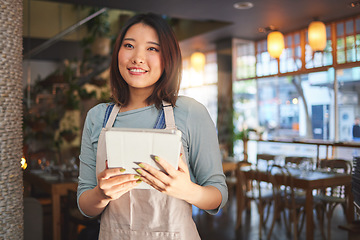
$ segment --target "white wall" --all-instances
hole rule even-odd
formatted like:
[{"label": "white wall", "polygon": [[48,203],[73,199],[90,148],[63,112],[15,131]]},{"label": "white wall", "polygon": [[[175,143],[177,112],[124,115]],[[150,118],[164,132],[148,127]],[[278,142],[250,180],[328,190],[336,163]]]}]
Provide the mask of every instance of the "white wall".
[{"label": "white wall", "polygon": [[[29,81],[32,86],[38,78],[43,79],[52,73],[59,67],[59,63],[54,61],[50,61],[32,60],[24,60],[22,64],[23,68],[23,86],[25,87],[27,86]],[[30,75],[30,79],[28,79],[29,74]]]}]

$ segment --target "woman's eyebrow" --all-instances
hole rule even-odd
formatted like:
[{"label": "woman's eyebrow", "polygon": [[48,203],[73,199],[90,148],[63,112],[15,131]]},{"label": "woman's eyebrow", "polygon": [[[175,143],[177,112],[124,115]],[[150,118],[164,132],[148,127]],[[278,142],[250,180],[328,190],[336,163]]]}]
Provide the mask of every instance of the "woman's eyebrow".
[{"label": "woman's eyebrow", "polygon": [[160,46],[160,44],[156,42],[150,41],[147,43],[153,44],[159,46]]},{"label": "woman's eyebrow", "polygon": [[[160,44],[154,41],[148,41],[147,43],[156,45],[160,47]],[[137,41],[133,38],[124,38],[123,41]]]}]

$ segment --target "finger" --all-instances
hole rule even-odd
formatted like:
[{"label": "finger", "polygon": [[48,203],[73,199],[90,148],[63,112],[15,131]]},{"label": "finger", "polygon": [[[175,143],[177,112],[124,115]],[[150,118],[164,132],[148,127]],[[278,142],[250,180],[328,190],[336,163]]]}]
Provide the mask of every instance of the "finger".
[{"label": "finger", "polygon": [[140,183],[142,182],[142,181],[138,179],[136,180],[131,181],[116,185],[112,188],[111,189],[106,191],[106,196],[113,200],[117,199],[122,195],[134,188]]},{"label": "finger", "polygon": [[167,175],[160,171],[144,163],[140,163],[139,165],[141,168],[135,170],[143,177],[141,177],[144,181],[147,180],[151,183],[152,187],[154,185],[159,187],[161,188],[165,188],[166,182],[168,182],[166,179],[170,178]]},{"label": "finger", "polygon": [[176,173],[176,169],[170,164],[162,158],[158,156],[152,155],[151,154],[151,158],[155,161],[162,167],[163,167],[166,172],[170,175],[175,175]]},{"label": "finger", "polygon": [[[160,179],[165,179],[169,177],[167,173],[157,169],[148,164],[144,163],[139,163],[138,166],[143,170],[145,170],[145,174],[149,174],[156,178]],[[136,171],[138,171],[137,169]]]},{"label": "finger", "polygon": [[108,161],[107,160],[105,161],[106,165],[106,169],[110,168],[108,166]]},{"label": "finger", "polygon": [[135,182],[139,180],[140,178],[140,176],[132,174],[124,174],[122,175],[108,179],[101,181],[101,178],[99,184],[99,185],[101,189],[116,189],[117,186],[122,186],[125,184]]},{"label": "finger", "polygon": [[99,174],[99,177],[102,178],[108,179],[112,177],[117,176],[124,173],[126,170],[123,168],[109,168],[111,169],[107,169],[103,171],[103,172]]},{"label": "finger", "polygon": [[159,187],[160,186],[155,185],[151,182],[145,178],[142,178],[143,182],[144,182],[151,186],[155,189],[159,191],[160,192],[164,192],[164,189]]}]

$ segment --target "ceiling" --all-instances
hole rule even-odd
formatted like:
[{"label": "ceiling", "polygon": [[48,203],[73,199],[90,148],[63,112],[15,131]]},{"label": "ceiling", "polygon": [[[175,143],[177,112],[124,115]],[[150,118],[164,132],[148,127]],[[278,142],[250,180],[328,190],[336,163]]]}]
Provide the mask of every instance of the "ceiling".
[{"label": "ceiling", "polygon": [[[224,26],[181,41],[180,44],[184,56],[188,55],[195,50],[207,51],[215,48],[215,42],[225,39],[234,38],[238,38],[248,40],[257,40],[266,38],[265,33],[261,33],[257,30],[272,25],[279,29],[281,32],[286,33],[305,28],[315,17],[324,22],[328,22],[360,14],[360,1],[352,0],[249,0],[254,4],[253,8],[245,10],[238,10],[233,7],[234,3],[239,2],[235,0],[133,0],[129,1],[113,0],[77,0],[76,3],[86,5],[104,7],[141,12],[151,12],[164,15],[175,18],[203,21],[213,21],[228,22]],[[74,0],[45,0],[49,1],[67,3],[74,3]],[[350,3],[354,3],[355,7],[350,7]]]}]

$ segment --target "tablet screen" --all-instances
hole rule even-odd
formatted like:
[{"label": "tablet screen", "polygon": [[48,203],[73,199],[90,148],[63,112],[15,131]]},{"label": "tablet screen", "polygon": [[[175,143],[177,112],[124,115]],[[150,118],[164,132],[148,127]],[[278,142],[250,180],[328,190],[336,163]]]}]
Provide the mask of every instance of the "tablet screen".
[{"label": "tablet screen", "polygon": [[[177,169],[180,154],[181,142],[181,132],[178,130],[152,129],[140,129],[118,128],[108,128],[105,133],[107,157],[109,168],[121,167],[126,169],[125,173],[137,174],[138,173],[134,170],[140,167],[136,163],[144,162],[152,166],[157,169],[163,170],[151,157],[151,155],[155,155],[161,157]],[[142,183],[137,186],[137,188],[152,188],[147,183]]]}]

